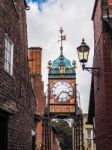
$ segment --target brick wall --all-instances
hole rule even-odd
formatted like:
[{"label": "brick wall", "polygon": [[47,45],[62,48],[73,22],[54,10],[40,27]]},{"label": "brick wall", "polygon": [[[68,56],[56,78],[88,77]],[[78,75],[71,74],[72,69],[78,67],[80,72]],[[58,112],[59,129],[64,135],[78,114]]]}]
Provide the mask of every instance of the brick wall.
[{"label": "brick wall", "polygon": [[[44,89],[44,85],[42,81],[41,68],[42,64],[41,66],[42,53],[42,49],[39,47],[33,47],[29,48],[29,66],[30,74],[32,78],[32,83],[35,94],[37,98],[38,107],[37,108],[37,114],[41,116],[43,115],[45,108],[45,98]],[[40,122],[38,122],[37,127],[37,147],[38,147],[37,149],[39,150],[42,145],[42,138],[43,132],[42,121]]]},{"label": "brick wall", "polygon": [[96,137],[96,146],[97,150],[111,150],[112,148],[112,143],[111,145],[112,137],[112,100],[112,75],[112,44],[111,35],[106,29],[107,27],[104,22],[102,18],[103,16],[102,12],[103,13],[102,9],[101,0],[95,1],[97,2],[95,11],[93,19],[94,23],[94,27],[95,43],[94,63],[94,66],[100,68],[100,74],[99,78],[95,77],[94,78],[94,86],[95,104],[95,121],[96,127],[95,131]]},{"label": "brick wall", "polygon": [[[9,114],[8,123],[8,150],[31,150],[32,146],[32,139],[31,130],[36,131],[35,129],[36,125],[33,118],[33,114],[37,111],[35,107],[36,103],[35,96],[32,89],[30,81],[28,69],[27,44],[26,22],[25,9],[24,1],[22,0],[16,0],[16,3],[13,2],[13,0],[1,0],[0,3],[0,109],[6,110],[5,111]],[[4,38],[6,33],[14,43],[13,74],[12,76],[7,73],[4,69]],[[13,114],[15,115],[10,115],[10,113]]]},{"label": "brick wall", "polygon": [[108,0],[108,3],[111,4],[112,4],[112,0]]},{"label": "brick wall", "polygon": [[92,20],[94,17],[93,27],[94,25],[94,31],[95,35],[94,36],[95,46],[96,48],[96,44],[97,44],[102,31],[102,23],[101,19],[102,15],[101,17],[102,13],[101,15],[102,12],[101,7],[101,1],[99,0],[100,1],[96,1],[95,4],[93,12]]},{"label": "brick wall", "polygon": [[41,57],[41,55],[42,51],[41,53],[42,49],[40,47],[36,48],[37,47],[32,47],[30,48],[29,49],[29,70],[32,75],[32,73],[35,74],[39,74],[40,76],[41,72],[41,66],[42,68],[41,62],[42,55]]},{"label": "brick wall", "polygon": [[[41,80],[41,76],[36,76],[34,80],[35,86],[35,93],[37,97],[38,104],[38,108],[37,113],[42,116],[44,112],[45,108],[45,95],[43,91],[43,82]],[[42,133],[43,135],[42,121],[38,123],[37,128],[37,136],[38,134],[37,139],[38,139],[37,143],[37,147],[39,148],[41,144],[42,146]]]}]

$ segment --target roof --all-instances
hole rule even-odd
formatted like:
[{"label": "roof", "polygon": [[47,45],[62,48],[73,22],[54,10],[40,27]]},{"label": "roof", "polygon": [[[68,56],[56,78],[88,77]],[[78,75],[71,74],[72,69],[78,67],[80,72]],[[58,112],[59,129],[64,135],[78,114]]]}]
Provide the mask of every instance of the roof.
[{"label": "roof", "polygon": [[42,48],[40,47],[31,47],[27,49],[30,50],[38,50],[42,51]]},{"label": "roof", "polygon": [[67,58],[65,58],[63,54],[59,54],[61,55],[55,60],[53,62],[52,68],[54,69],[58,68],[57,69],[62,65],[64,65],[65,68],[72,68],[72,66],[70,62]]},{"label": "roof", "polygon": [[95,0],[94,8],[93,9],[92,19],[93,21],[94,17],[95,13],[98,0]]},{"label": "roof", "polygon": [[60,56],[56,59],[54,60],[51,66],[50,74],[60,74],[61,73],[62,74],[60,70],[64,70],[63,74],[73,74],[74,72],[73,67],[68,59],[64,57],[66,56],[63,55],[63,53],[61,50]]}]

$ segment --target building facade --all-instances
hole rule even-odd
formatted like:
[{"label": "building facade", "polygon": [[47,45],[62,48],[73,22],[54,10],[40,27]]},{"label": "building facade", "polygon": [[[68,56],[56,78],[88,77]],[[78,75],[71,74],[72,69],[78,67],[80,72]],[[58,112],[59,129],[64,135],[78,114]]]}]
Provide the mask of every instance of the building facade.
[{"label": "building facade", "polygon": [[91,91],[90,98],[89,113],[88,120],[89,122],[94,124],[95,126],[95,137],[96,149],[99,150],[111,150],[112,148],[112,112],[112,63],[112,15],[112,0],[95,0],[95,4],[94,6],[92,18],[94,26],[94,45],[95,49],[94,54],[94,67],[98,67],[99,69],[99,77],[93,76],[92,81]]},{"label": "building facade", "polygon": [[26,18],[25,9],[28,8],[25,1],[23,0],[1,0],[0,3],[0,149],[3,150],[33,150],[35,149],[35,145],[36,123],[35,124],[33,115],[35,114],[36,110],[36,99],[34,93],[32,89],[31,83],[29,75],[28,64],[28,56],[27,37],[26,22]]},{"label": "building facade", "polygon": [[94,133],[93,126],[94,125],[87,124],[88,118],[87,114],[83,114],[83,128],[84,142],[84,150],[94,150],[94,134],[93,131]]},{"label": "building facade", "polygon": [[29,53],[28,51],[29,57],[29,73],[30,71],[31,80],[34,92],[36,96],[38,105],[36,114],[41,117],[41,118],[38,123],[37,126],[36,130],[37,132],[37,143],[36,141],[37,146],[37,150],[41,150],[42,149],[43,135],[43,124],[42,117],[44,113],[46,104],[46,98],[44,92],[44,85],[42,81],[42,75],[41,71],[42,65],[42,48],[38,47],[33,47],[29,48]]}]

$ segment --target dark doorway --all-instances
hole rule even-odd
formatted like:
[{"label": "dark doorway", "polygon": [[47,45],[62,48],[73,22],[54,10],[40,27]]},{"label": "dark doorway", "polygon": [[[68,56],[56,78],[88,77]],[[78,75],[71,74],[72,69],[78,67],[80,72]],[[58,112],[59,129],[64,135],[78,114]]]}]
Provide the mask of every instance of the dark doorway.
[{"label": "dark doorway", "polygon": [[0,110],[0,150],[7,150],[7,146],[8,144],[7,145],[8,141],[8,117],[4,116],[3,112],[2,115]]}]

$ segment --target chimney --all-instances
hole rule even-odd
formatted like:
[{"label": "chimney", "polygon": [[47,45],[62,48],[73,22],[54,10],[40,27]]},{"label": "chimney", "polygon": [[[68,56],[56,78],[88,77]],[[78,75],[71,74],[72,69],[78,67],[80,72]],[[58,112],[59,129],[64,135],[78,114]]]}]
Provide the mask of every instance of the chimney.
[{"label": "chimney", "polygon": [[34,76],[37,75],[41,75],[41,59],[42,55],[41,57],[42,53],[42,48],[38,47],[30,47],[28,51],[28,55],[29,65],[29,71],[30,75]]}]

